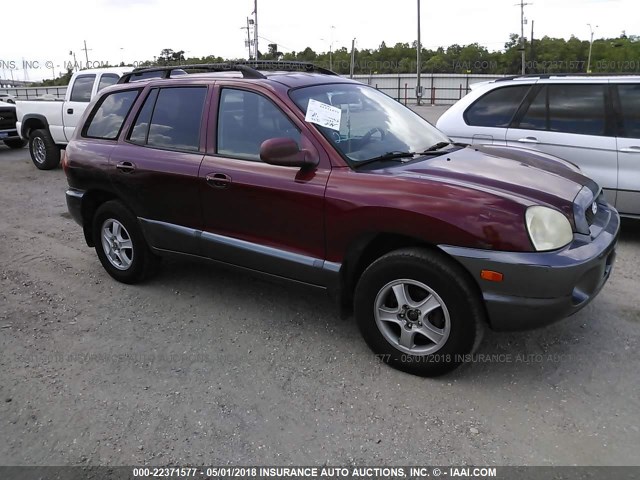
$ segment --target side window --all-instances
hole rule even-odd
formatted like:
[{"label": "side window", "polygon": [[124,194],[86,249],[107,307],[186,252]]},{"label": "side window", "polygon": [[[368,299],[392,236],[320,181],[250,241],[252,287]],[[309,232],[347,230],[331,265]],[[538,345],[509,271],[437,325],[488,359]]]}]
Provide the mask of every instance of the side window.
[{"label": "side window", "polygon": [[113,85],[117,83],[119,79],[119,76],[115,74],[103,74],[100,78],[100,79],[98,87],[98,91],[99,91],[109,86]]},{"label": "side window", "polygon": [[623,132],[622,136],[629,138],[640,138],[640,84],[619,84],[618,89],[622,113]]},{"label": "side window", "polygon": [[128,139],[134,142],[154,147],[188,151],[199,151],[199,144],[202,115],[208,87],[169,87],[153,90],[148,96],[141,110]]},{"label": "side window", "polygon": [[261,95],[248,91],[223,88],[221,94],[218,116],[217,141],[217,154],[251,160],[260,160],[259,152],[262,142],[270,138],[285,137],[292,138],[300,145],[300,132],[297,128],[282,111],[269,100]]},{"label": "side window", "polygon": [[518,85],[498,88],[487,93],[469,107],[464,115],[465,122],[469,125],[475,126],[498,127],[508,127],[512,118],[530,87],[530,85]]},{"label": "side window", "polygon": [[95,79],[96,75],[84,75],[76,77],[73,85],[70,98],[70,101],[81,102],[89,102],[91,99],[91,93],[92,89]]},{"label": "side window", "polygon": [[158,94],[158,88],[151,90],[138,114],[128,139],[132,142],[137,143],[142,145],[146,144],[151,118]]},{"label": "side window", "polygon": [[591,84],[550,84],[548,87],[549,131],[590,135],[605,135],[605,85]]},{"label": "side window", "polygon": [[547,87],[545,86],[540,89],[532,101],[517,127],[522,129],[545,130],[547,129],[548,120],[547,115]]},{"label": "side window", "polygon": [[111,93],[105,96],[94,110],[87,123],[83,136],[95,138],[108,139],[112,140],[117,138],[124,121],[137,97],[140,90],[128,90]]}]

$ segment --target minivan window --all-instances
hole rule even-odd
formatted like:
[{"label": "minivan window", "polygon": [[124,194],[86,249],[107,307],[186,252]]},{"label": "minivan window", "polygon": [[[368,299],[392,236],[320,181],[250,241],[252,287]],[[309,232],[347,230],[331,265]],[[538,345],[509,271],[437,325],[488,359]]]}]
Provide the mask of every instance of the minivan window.
[{"label": "minivan window", "polygon": [[95,75],[83,75],[77,77],[72,88],[70,99],[70,101],[83,102],[89,102],[91,99],[91,95],[92,89],[95,79]]},{"label": "minivan window", "polygon": [[[132,131],[130,140],[142,143],[146,136],[146,145],[162,148],[189,151],[199,151],[200,130],[202,115],[208,87],[172,87],[160,89],[156,99],[150,121],[145,117],[147,114],[146,109],[151,107],[153,94],[149,95]],[[144,123],[149,123],[148,134],[145,127]]]},{"label": "minivan window", "polygon": [[555,132],[571,133],[589,135],[605,135],[605,85],[599,84],[549,84],[548,90],[549,130]]},{"label": "minivan window", "polygon": [[225,88],[221,93],[220,104],[218,116],[218,132],[217,153],[234,157],[251,160],[260,160],[260,145],[266,140],[271,138],[286,137],[294,139],[300,145],[300,132],[282,111],[269,100],[258,94],[248,91]]},{"label": "minivan window", "polygon": [[113,140],[117,138],[124,121],[137,97],[139,90],[128,90],[111,93],[105,96],[94,111],[88,122],[84,135],[88,137]]},{"label": "minivan window", "polygon": [[622,113],[623,131],[621,136],[629,138],[640,138],[640,84],[618,84],[618,91]]},{"label": "minivan window", "polygon": [[117,83],[119,79],[119,76],[115,74],[103,74],[100,78],[98,89],[98,91],[99,91],[109,86],[113,85]]},{"label": "minivan window", "polygon": [[530,85],[518,85],[513,86],[498,88],[487,93],[474,103],[471,106],[464,114],[464,119],[468,125],[476,126],[497,127],[508,127],[510,122],[516,111],[530,87]]}]

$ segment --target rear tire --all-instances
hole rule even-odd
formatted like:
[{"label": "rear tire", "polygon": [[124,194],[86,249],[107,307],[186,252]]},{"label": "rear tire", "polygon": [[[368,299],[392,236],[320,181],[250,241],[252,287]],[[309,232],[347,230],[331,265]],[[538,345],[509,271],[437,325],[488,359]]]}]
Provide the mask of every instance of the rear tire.
[{"label": "rear tire", "polygon": [[32,160],[35,166],[41,170],[48,170],[56,168],[59,165],[61,156],[60,149],[55,143],[48,130],[44,129],[37,129],[32,131],[29,138],[29,148]]},{"label": "rear tire", "polygon": [[14,139],[10,140],[4,140],[4,144],[8,147],[12,149],[19,149],[24,147],[27,143],[25,140],[19,139]]},{"label": "rear tire", "polygon": [[154,273],[159,262],[159,258],[150,251],[136,217],[118,201],[107,201],[98,208],[94,217],[92,231],[95,250],[105,270],[115,279],[121,282],[129,284],[138,283]]},{"label": "rear tire", "polygon": [[409,248],[390,252],[372,263],[361,276],[355,291],[355,316],[361,332],[366,342],[382,361],[400,370],[416,375],[429,377],[441,375],[451,371],[470,358],[476,338],[481,334],[485,313],[477,289],[462,268],[442,254],[419,248]]}]

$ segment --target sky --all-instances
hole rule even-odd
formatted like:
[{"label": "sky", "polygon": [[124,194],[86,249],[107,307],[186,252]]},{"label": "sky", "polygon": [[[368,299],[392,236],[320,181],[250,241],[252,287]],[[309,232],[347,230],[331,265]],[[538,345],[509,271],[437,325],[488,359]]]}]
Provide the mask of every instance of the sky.
[{"label": "sky", "polygon": [[[187,57],[213,55],[228,58],[246,57],[246,18],[253,12],[253,0],[29,0],[28,15],[3,16],[3,38],[0,44],[0,77],[24,80],[37,80],[58,75],[74,57],[84,65],[86,58],[83,41],[87,42],[89,60],[95,67],[101,63],[140,62],[153,59],[163,49],[184,50]],[[417,15],[417,0],[374,1],[358,0],[323,0],[319,1],[283,0],[258,0],[259,51],[266,52],[268,43],[277,43],[281,52],[299,51],[308,46],[319,52],[350,46],[354,37],[358,48],[377,48],[383,40],[389,47],[398,42],[410,43],[416,39]],[[456,43],[462,45],[476,42],[492,50],[502,49],[510,34],[520,32],[520,8],[517,0],[421,0],[422,45],[431,49]],[[572,34],[583,40],[589,40],[591,24],[595,31],[594,39],[618,36],[624,30],[629,34],[640,35],[640,2],[636,0],[526,0],[525,17],[530,21],[525,27],[525,36],[530,37],[531,19],[535,22],[534,35],[568,38]],[[23,68],[25,60],[30,68]]]}]

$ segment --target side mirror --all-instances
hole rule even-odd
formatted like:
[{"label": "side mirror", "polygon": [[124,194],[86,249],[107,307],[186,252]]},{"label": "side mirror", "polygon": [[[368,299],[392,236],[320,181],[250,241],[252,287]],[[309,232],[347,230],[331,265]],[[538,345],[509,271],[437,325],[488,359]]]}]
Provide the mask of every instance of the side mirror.
[{"label": "side mirror", "polygon": [[300,149],[295,141],[291,138],[286,138],[274,138],[266,140],[261,144],[260,151],[260,159],[266,163],[274,165],[304,168],[315,167],[318,163],[319,159],[308,150]]}]

